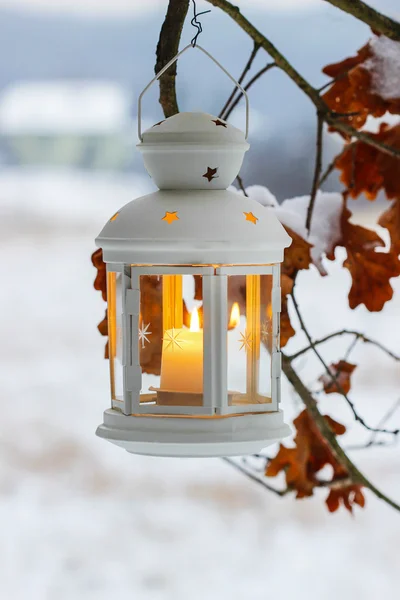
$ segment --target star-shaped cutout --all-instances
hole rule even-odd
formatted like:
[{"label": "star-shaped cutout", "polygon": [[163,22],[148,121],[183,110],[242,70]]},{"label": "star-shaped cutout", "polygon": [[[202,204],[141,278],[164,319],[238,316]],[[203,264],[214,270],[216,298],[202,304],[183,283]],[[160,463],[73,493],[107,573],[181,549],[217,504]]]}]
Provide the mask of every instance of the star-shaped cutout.
[{"label": "star-shaped cutout", "polygon": [[119,214],[119,212],[115,213],[111,218],[110,221],[112,222],[116,220]]},{"label": "star-shaped cutout", "polygon": [[240,334],[241,338],[238,340],[241,345],[239,350],[245,349],[245,351],[250,350],[252,341],[251,334],[246,331],[245,333],[241,332]]},{"label": "star-shaped cutout", "polygon": [[141,341],[142,348],[144,348],[146,342],[150,342],[148,336],[152,335],[152,332],[148,330],[150,326],[150,323],[146,325],[145,326],[143,322],[138,331],[139,341],[140,343]]},{"label": "star-shaped cutout", "polygon": [[245,215],[246,219],[246,221],[248,221],[256,225],[258,220],[260,220],[251,212],[247,212],[249,213],[244,212],[243,214]]},{"label": "star-shaped cutout", "polygon": [[167,211],[162,219],[162,220],[168,222],[166,223],[170,224],[175,221],[179,220],[178,213],[177,211],[171,212],[169,212]]},{"label": "star-shaped cutout", "polygon": [[153,125],[152,127],[155,127],[160,125],[166,120],[163,120]]},{"label": "star-shaped cutout", "polygon": [[227,128],[227,124],[220,120],[220,119],[216,119],[211,121],[214,122],[216,126],[221,126],[225,128]]},{"label": "star-shaped cutout", "polygon": [[218,170],[218,167],[214,168],[207,167],[207,172],[202,176],[205,178],[210,182],[214,179],[218,177],[216,174]]},{"label": "star-shaped cutout", "polygon": [[271,323],[269,320],[267,321],[262,322],[261,327],[261,340],[266,343],[268,340],[271,334]]},{"label": "star-shaped cutout", "polygon": [[183,349],[183,344],[188,343],[187,340],[181,339],[180,340],[180,336],[183,330],[176,330],[173,328],[165,332],[165,337],[162,338],[163,342],[165,343],[164,348],[165,351],[174,351],[175,348]]}]

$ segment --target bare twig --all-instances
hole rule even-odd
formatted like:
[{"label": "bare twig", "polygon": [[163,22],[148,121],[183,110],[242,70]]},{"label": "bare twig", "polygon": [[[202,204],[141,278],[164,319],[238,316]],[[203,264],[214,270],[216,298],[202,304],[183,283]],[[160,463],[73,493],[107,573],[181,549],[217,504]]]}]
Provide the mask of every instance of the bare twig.
[{"label": "bare twig", "polygon": [[[247,62],[238,80],[239,85],[240,83],[241,85],[246,75],[251,68],[254,60],[257,54],[260,47],[255,41],[254,44],[253,49]],[[219,114],[219,118],[226,120],[224,116],[234,98],[237,91],[238,91],[236,85],[232,91],[224,106]]]},{"label": "bare twig", "polygon": [[336,166],[336,156],[329,165],[321,176],[318,185],[318,187],[319,189],[328,178],[334,170]]},{"label": "bare twig", "polygon": [[379,32],[389,38],[400,41],[400,23],[384,15],[360,0],[325,0],[336,7],[362,21],[368,25],[374,30]]},{"label": "bare twig", "polygon": [[358,337],[354,337],[354,338],[350,344],[346,352],[343,360],[346,361],[349,359],[350,355],[357,343],[359,339]]},{"label": "bare twig", "polygon": [[293,354],[287,357],[289,361],[290,360],[294,360],[315,347],[337,337],[345,335],[349,335],[353,336],[357,339],[365,343],[370,344],[378,348],[389,356],[396,361],[400,361],[400,355],[396,354],[379,342],[368,337],[364,334],[358,331],[354,330],[343,329],[339,331],[332,333],[320,339],[313,341],[312,345],[308,345],[308,346]]},{"label": "bare twig", "polygon": [[[398,437],[393,437],[389,442],[388,440],[382,441],[383,440],[376,441],[377,433],[373,432],[366,444],[360,445],[354,445],[346,447],[346,451],[355,450],[366,449],[372,446],[383,446],[394,445],[398,441]],[[390,408],[387,412],[378,423],[377,427],[383,427],[388,420],[390,419],[400,406],[400,397]]]},{"label": "bare twig", "polygon": [[394,430],[390,430],[373,427],[367,424],[363,418],[358,413],[353,402],[348,396],[341,385],[338,379],[339,373],[340,372],[332,373],[330,368],[327,364],[318,350],[310,335],[302,317],[294,292],[295,287],[294,285],[291,294],[292,301],[301,327],[307,338],[310,346],[324,368],[326,373],[338,391],[346,401],[351,410],[356,421],[357,421],[366,429],[370,431],[395,435],[399,433],[398,429]]},{"label": "bare twig", "polygon": [[241,176],[239,175],[237,175],[236,180],[237,181],[239,186],[245,197],[248,197],[247,191],[246,190]]},{"label": "bare twig", "polygon": [[[271,69],[275,67],[276,63],[273,62],[266,65],[256,73],[244,87],[244,91],[248,91],[255,82],[263,75]],[[226,112],[224,116],[224,120],[228,120],[231,114],[241,100],[242,96],[241,92],[239,92],[234,100]]]},{"label": "bare twig", "polygon": [[[268,484],[264,476],[261,477],[250,468],[246,468],[243,462],[238,462],[227,457],[224,457],[223,460],[232,466],[241,473],[245,475],[250,479],[276,495],[282,497],[295,490],[289,487],[282,490],[276,488]],[[354,485],[354,481],[350,477],[346,476],[347,477],[340,478],[333,480],[317,480],[315,483],[315,487],[319,488],[340,489]]]},{"label": "bare twig", "polygon": [[[178,53],[180,39],[183,26],[188,10],[189,4],[189,0],[170,0],[164,22],[161,29],[156,52],[157,58],[155,69],[156,74]],[[179,112],[176,94],[176,88],[175,84],[177,69],[176,63],[159,79],[160,89],[160,95],[159,100],[166,118],[174,115]]]},{"label": "bare twig", "polygon": [[268,484],[265,479],[258,476],[250,470],[245,468],[243,465],[227,457],[223,457],[223,460],[245,475],[253,481],[257,483],[269,491],[281,497],[287,494],[289,490],[279,490]]},{"label": "bare twig", "polygon": [[318,190],[322,167],[323,139],[323,131],[324,119],[322,114],[318,112],[317,115],[317,125],[316,148],[316,153],[314,173],[312,188],[305,224],[308,234],[310,233],[313,211]]}]

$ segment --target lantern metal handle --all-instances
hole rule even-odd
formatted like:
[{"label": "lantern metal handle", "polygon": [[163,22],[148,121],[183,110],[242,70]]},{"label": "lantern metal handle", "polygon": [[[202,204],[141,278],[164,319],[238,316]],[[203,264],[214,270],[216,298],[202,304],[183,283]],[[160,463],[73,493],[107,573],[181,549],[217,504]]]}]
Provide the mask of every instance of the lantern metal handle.
[{"label": "lantern metal handle", "polygon": [[196,48],[203,52],[207,56],[224,72],[240,91],[244,95],[246,106],[246,119],[245,138],[247,141],[249,130],[249,99],[247,94],[243,87],[239,83],[211,54],[199,45],[193,46],[190,44],[184,48],[162,68],[143,90],[139,96],[138,103],[138,136],[141,142],[143,142],[142,127],[142,99],[144,95],[153,84],[168,70],[170,66],[176,62],[181,55],[191,48]]}]

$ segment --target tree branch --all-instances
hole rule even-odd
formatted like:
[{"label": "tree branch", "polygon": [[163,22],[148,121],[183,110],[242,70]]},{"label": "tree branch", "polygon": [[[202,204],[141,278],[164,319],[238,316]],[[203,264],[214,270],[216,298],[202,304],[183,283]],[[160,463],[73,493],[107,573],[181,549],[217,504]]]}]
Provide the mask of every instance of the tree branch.
[{"label": "tree branch", "polygon": [[395,502],[383,493],[371,482],[362,474],[347,455],[338,442],[336,437],[318,408],[317,403],[311,393],[304,384],[293,368],[290,360],[282,352],[282,368],[287,378],[309,411],[315,424],[328,445],[330,450],[339,463],[344,466],[353,483],[362,485],[368,489],[376,496],[400,512],[400,505]]},{"label": "tree branch", "polygon": [[375,139],[364,132],[359,131],[341,120],[342,117],[334,113],[326,104],[321,97],[319,91],[310,84],[291,64],[286,58],[267,37],[266,37],[244,17],[239,8],[230,3],[228,0],[207,0],[210,4],[221,9],[228,15],[261,47],[274,59],[276,66],[283,70],[302,91],[306,94],[316,107],[317,111],[323,115],[325,122],[348,136],[357,138],[374,147],[396,158],[400,158],[400,150],[391,147]]},{"label": "tree branch", "polygon": [[226,0],[207,0],[210,4],[221,9],[227,14],[261,47],[273,58],[279,68],[288,74],[290,78],[294,81],[313,102],[316,105],[323,107],[325,106],[318,93],[300,74],[268,39],[242,15],[239,8],[235,6]]},{"label": "tree branch", "polygon": [[[178,52],[180,39],[184,22],[189,8],[189,0],[170,0],[164,22],[161,29],[156,52],[157,59],[155,67],[155,73],[159,72]],[[170,117],[179,112],[176,94],[176,88],[175,83],[177,71],[177,65],[176,63],[159,79],[160,89],[160,93],[159,100],[166,118]]]},{"label": "tree branch", "polygon": [[400,355],[396,354],[387,348],[381,343],[366,336],[362,333],[354,330],[343,329],[343,330],[330,334],[318,340],[314,341],[312,345],[309,345],[301,350],[287,357],[289,361],[290,360],[294,360],[305,353],[317,346],[339,336],[346,335],[351,335],[365,343],[370,344],[378,348],[384,352],[389,356],[396,361],[400,361]]},{"label": "tree branch", "polygon": [[334,6],[362,21],[368,25],[374,30],[379,32],[389,38],[395,40],[400,41],[400,23],[379,12],[362,1],[360,0],[324,0]]},{"label": "tree branch", "polygon": [[396,158],[400,158],[400,150],[377,140],[367,133],[356,129],[344,122],[339,120],[335,115],[327,110],[324,116],[326,122],[333,127],[350,137],[354,137],[367,144],[376,148],[382,152]]},{"label": "tree branch", "polygon": [[317,125],[316,148],[316,153],[314,174],[309,204],[307,212],[306,222],[305,224],[308,234],[310,233],[313,210],[319,186],[322,168],[323,140],[323,131],[324,119],[322,114],[318,112],[317,115]]}]

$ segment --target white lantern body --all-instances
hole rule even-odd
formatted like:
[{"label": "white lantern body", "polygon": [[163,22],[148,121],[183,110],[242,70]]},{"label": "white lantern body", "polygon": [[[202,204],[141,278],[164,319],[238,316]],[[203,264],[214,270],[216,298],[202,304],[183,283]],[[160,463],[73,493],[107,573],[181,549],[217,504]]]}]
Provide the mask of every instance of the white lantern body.
[{"label": "white lantern body", "polygon": [[[104,423],[96,430],[98,435],[134,453],[164,456],[225,456],[253,453],[291,433],[279,408],[281,366],[279,342],[280,290],[280,266],[285,248],[292,242],[272,210],[250,199],[225,189],[236,177],[248,145],[243,132],[213,116],[202,113],[180,113],[144,132],[140,146],[147,169],[161,190],[133,201],[118,211],[105,226],[96,241],[103,250],[103,258],[107,266],[111,408],[104,412]],[[235,306],[229,299],[233,296],[239,300]]]}]

